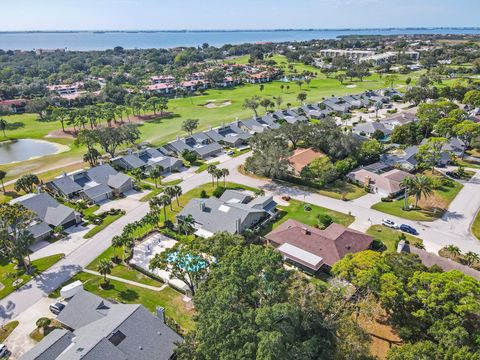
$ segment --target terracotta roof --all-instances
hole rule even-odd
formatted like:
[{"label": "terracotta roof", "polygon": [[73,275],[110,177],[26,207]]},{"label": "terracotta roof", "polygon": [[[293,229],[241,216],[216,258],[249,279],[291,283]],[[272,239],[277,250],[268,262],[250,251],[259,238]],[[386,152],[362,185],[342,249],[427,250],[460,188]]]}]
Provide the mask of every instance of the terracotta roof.
[{"label": "terracotta roof", "polygon": [[27,100],[21,99],[16,99],[12,100],[0,100],[0,106],[4,106],[11,105],[20,106],[25,105],[26,101]]},{"label": "terracotta roof", "polygon": [[[365,234],[345,227],[341,225],[334,223],[324,230],[321,230],[302,223],[295,220],[289,219],[280,225],[274,230],[265,236],[267,239],[277,246],[288,244],[322,258],[324,264],[331,266],[342,258],[348,253],[354,253],[368,249],[373,240],[371,236]],[[292,259],[310,268],[311,265],[299,259]],[[312,268],[315,271],[319,269]]]},{"label": "terracotta roof", "polygon": [[396,169],[386,172],[382,174],[377,174],[368,170],[360,168],[348,174],[348,177],[357,181],[361,183],[365,183],[367,178],[369,179],[371,185],[388,193],[396,193],[401,190],[400,183],[405,177],[413,177],[413,175],[401,170]]},{"label": "terracotta roof", "polygon": [[311,147],[306,149],[296,149],[293,155],[288,158],[289,162],[298,174],[299,174],[304,167],[308,165],[314,160],[321,157],[325,157],[325,154],[321,152],[313,150]]},{"label": "terracotta roof", "polygon": [[145,87],[146,90],[150,90],[150,91],[154,90],[169,89],[174,88],[174,86],[173,84],[165,83],[159,83],[157,84],[149,85]]}]

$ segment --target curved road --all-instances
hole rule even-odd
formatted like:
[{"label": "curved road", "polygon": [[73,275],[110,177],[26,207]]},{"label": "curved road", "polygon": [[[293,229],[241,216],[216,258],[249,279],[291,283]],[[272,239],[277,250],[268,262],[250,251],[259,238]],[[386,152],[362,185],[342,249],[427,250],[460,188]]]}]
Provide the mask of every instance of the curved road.
[{"label": "curved road", "polygon": [[[111,238],[121,233],[124,226],[141,218],[149,211],[148,203],[142,203],[86,242],[41,275],[33,279],[24,286],[0,301],[0,322],[4,323],[10,321],[55,289],[87,265],[110,246]],[[387,216],[399,223],[407,223],[417,228],[423,240],[427,250],[435,252],[445,245],[456,244],[463,252],[470,251],[480,252],[480,242],[470,234],[470,225],[480,204],[480,175],[478,171],[474,178],[465,186],[452,203],[448,211],[441,219],[431,222],[422,222],[410,221],[391,216]],[[342,212],[351,214],[357,218],[351,227],[363,231],[373,224],[379,224],[387,215],[369,208],[373,203],[378,201],[378,196],[370,194],[355,200],[347,202],[326,197],[318,194],[276,184],[269,181],[244,176],[238,172],[237,167],[245,161],[249,154],[245,154],[224,162],[219,166],[230,169],[229,181],[264,189],[266,193],[276,196],[289,195],[293,198]],[[209,173],[204,172],[199,174],[191,174],[180,185],[185,192],[211,181]]]}]

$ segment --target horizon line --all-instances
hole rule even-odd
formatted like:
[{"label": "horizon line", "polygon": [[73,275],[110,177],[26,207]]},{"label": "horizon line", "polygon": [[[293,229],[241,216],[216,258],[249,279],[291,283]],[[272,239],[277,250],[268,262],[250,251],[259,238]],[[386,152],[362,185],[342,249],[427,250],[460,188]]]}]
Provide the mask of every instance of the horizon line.
[{"label": "horizon line", "polygon": [[90,29],[76,30],[72,29],[44,30],[0,30],[0,33],[71,33],[94,32],[254,32],[258,31],[265,32],[288,31],[355,31],[378,30],[450,30],[480,30],[480,26],[408,26],[406,27],[358,27],[352,28],[348,27],[334,28],[261,28],[240,29],[238,28],[226,29],[148,29]]}]

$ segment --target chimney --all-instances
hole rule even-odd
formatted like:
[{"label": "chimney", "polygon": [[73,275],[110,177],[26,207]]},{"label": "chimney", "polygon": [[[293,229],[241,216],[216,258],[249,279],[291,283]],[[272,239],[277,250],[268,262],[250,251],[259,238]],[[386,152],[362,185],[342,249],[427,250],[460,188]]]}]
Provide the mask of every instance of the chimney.
[{"label": "chimney", "polygon": [[400,240],[397,246],[397,253],[402,253],[403,250],[405,246],[406,245],[405,240]]},{"label": "chimney", "polygon": [[237,218],[235,223],[236,225],[236,232],[239,233],[240,233],[241,223],[241,219],[239,218]]},{"label": "chimney", "polygon": [[41,193],[41,186],[37,185],[36,188],[36,193],[39,194]]},{"label": "chimney", "polygon": [[205,211],[205,203],[202,199],[199,204],[200,205],[200,209],[202,212]]},{"label": "chimney", "polygon": [[309,232],[308,228],[304,227],[302,229],[304,234],[306,235],[310,235],[310,230]]},{"label": "chimney", "polygon": [[160,306],[157,306],[156,309],[156,314],[159,319],[164,323],[165,323],[165,313],[164,315],[165,311],[164,308]]}]

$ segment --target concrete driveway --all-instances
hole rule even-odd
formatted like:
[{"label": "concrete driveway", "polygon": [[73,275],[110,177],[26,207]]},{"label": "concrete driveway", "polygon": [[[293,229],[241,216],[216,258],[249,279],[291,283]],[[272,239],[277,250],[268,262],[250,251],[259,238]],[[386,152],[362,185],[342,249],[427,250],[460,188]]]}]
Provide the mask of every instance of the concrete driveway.
[{"label": "concrete driveway", "polygon": [[17,359],[36,345],[36,343],[29,335],[32,331],[36,329],[36,321],[42,317],[55,318],[55,315],[50,312],[49,306],[57,301],[46,297],[41,299],[25,311],[20,314],[16,319],[19,323],[19,324],[5,341],[5,344],[11,353],[10,359]]}]

